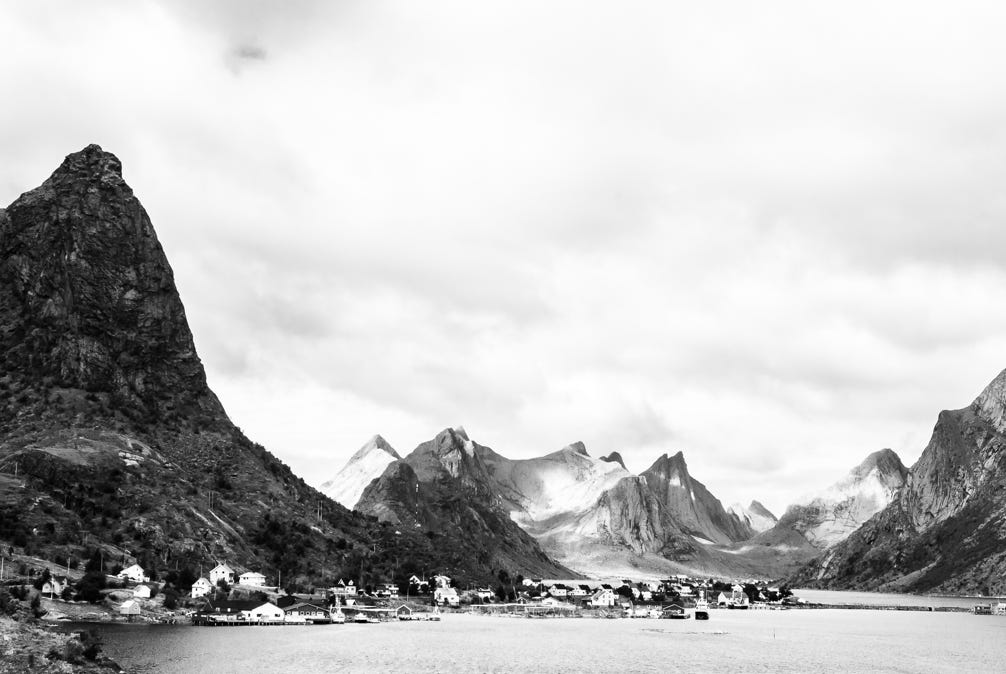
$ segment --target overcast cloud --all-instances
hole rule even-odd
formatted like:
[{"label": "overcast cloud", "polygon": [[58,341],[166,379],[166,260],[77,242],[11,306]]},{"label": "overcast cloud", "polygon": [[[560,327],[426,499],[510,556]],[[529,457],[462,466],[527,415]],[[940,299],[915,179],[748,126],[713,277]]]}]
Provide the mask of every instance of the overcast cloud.
[{"label": "overcast cloud", "polygon": [[939,410],[966,406],[1006,364],[1006,268],[1006,78],[1006,9],[996,2],[678,3],[130,1],[6,3],[0,11],[0,205],[42,182],[67,154],[95,141],[119,156],[167,251],[210,382],[237,424],[316,485],[334,473],[369,436],[380,432],[403,454],[447,426],[463,424],[474,439],[514,458],[539,455],[581,439],[595,457],[617,449],[636,472],[663,454],[683,450],[693,473],[726,503],[757,498],[779,513],[793,497],[836,480],[873,450],[891,446],[910,465],[924,448]]}]

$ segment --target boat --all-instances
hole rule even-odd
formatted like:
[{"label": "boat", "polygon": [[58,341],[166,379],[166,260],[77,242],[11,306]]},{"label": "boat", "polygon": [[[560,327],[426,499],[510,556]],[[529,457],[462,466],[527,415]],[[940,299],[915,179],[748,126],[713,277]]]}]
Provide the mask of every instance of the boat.
[{"label": "boat", "polygon": [[346,621],[346,616],[341,610],[337,610],[331,614],[331,622],[335,624],[344,624]]},{"label": "boat", "polygon": [[695,620],[709,620],[709,605],[703,595],[696,603],[694,614]]}]

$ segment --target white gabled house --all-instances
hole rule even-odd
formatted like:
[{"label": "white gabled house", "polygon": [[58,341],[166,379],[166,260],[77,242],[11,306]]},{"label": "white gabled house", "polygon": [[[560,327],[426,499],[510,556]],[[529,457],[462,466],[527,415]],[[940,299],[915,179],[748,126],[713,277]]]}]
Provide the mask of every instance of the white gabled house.
[{"label": "white gabled house", "polygon": [[335,596],[340,597],[353,597],[357,596],[357,588],[355,585],[353,580],[345,581],[340,579],[338,583],[328,590]]},{"label": "white gabled house", "polygon": [[117,575],[118,578],[136,583],[141,583],[149,581],[149,579],[143,568],[137,564],[133,564],[119,572]]},{"label": "white gabled house", "polygon": [[41,594],[51,596],[60,595],[66,587],[67,582],[65,578],[60,578],[52,577],[44,583],[41,590]]},{"label": "white gabled house", "polygon": [[138,584],[133,589],[133,597],[136,598],[149,599],[152,594],[150,586],[143,584]]},{"label": "white gabled house", "polygon": [[211,593],[214,588],[213,584],[204,577],[200,577],[192,586],[190,592],[190,596],[193,598],[197,598],[205,596]]},{"label": "white gabled house", "polygon": [[569,590],[566,585],[557,583],[551,586],[548,590],[548,594],[553,597],[558,598],[565,598],[568,596]]},{"label": "white gabled house", "polygon": [[253,586],[261,587],[266,585],[266,577],[261,573],[249,571],[240,575],[238,581],[238,585]]},{"label": "white gabled house", "polygon": [[455,588],[449,587],[436,587],[434,594],[434,602],[439,605],[445,605],[453,607],[459,606],[460,602],[460,599]]},{"label": "white gabled house", "polygon": [[253,622],[285,622],[285,611],[269,601],[252,609],[241,612],[244,619]]},{"label": "white gabled house", "polygon": [[235,579],[235,571],[225,564],[221,563],[212,569],[209,574],[209,579],[212,585],[216,586],[220,580],[224,580],[227,584],[233,584]]},{"label": "white gabled house", "polygon": [[132,599],[130,599],[122,603],[119,608],[119,614],[128,616],[139,615],[141,611],[139,603]]},{"label": "white gabled house", "polygon": [[590,603],[591,606],[600,607],[614,607],[617,599],[616,593],[609,587],[599,589],[591,596]]}]

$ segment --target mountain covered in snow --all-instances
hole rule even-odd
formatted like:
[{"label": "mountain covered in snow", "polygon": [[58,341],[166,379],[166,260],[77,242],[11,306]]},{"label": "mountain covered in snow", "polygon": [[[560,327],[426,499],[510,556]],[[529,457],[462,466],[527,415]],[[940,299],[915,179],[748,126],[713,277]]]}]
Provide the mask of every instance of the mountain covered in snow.
[{"label": "mountain covered in snow", "polygon": [[757,533],[771,529],[779,521],[776,516],[757,500],[752,500],[750,504],[746,507],[739,503],[736,503],[730,506],[729,512],[739,520],[744,523],[753,531]]},{"label": "mountain covered in snow", "polygon": [[884,449],[871,454],[842,479],[816,495],[790,506],[776,525],[758,536],[758,542],[773,542],[786,541],[790,544],[806,542],[811,547],[822,550],[841,542],[873,516],[891,502],[905,483],[908,471],[896,453],[889,449]]},{"label": "mountain covered in snow", "polygon": [[353,509],[368,484],[382,474],[390,463],[401,458],[392,446],[381,435],[375,435],[357,451],[341,469],[330,479],[321,484],[319,490],[326,495],[349,509]]}]

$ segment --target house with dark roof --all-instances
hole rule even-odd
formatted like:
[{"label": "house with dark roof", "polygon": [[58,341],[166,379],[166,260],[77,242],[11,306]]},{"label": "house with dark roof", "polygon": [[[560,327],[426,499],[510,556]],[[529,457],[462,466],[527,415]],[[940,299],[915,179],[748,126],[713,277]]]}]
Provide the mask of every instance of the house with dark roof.
[{"label": "house with dark roof", "polygon": [[284,608],[284,621],[288,623],[325,623],[330,622],[331,617],[328,608],[307,602],[300,602]]}]

